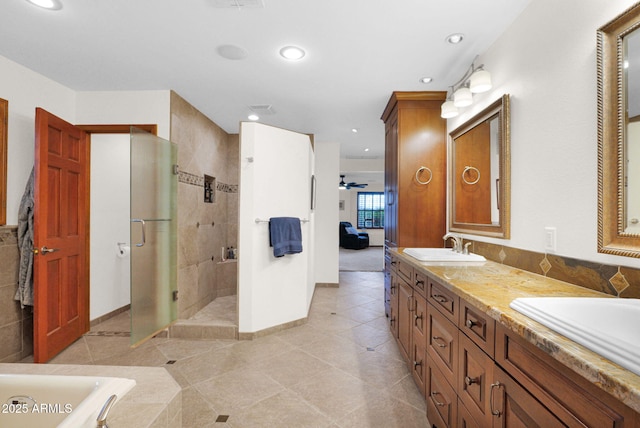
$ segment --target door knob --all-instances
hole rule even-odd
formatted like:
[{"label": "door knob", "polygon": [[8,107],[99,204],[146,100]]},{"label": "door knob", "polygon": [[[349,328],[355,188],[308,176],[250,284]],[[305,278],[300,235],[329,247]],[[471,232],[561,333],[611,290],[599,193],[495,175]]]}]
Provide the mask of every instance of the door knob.
[{"label": "door knob", "polygon": [[48,253],[59,251],[59,249],[57,248],[48,248],[45,246],[44,245],[41,249],[35,248],[33,249],[33,253],[36,254],[43,253],[41,254],[45,255]]}]

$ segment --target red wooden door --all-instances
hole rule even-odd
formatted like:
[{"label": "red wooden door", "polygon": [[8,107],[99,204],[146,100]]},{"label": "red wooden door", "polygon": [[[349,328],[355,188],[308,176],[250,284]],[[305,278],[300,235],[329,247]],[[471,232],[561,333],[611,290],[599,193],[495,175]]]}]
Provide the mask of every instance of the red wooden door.
[{"label": "red wooden door", "polygon": [[61,119],[37,107],[36,112],[34,238],[34,350],[34,362],[39,363],[46,362],[76,340],[89,329],[88,248],[87,244],[89,203],[88,191],[89,145],[86,133]]}]

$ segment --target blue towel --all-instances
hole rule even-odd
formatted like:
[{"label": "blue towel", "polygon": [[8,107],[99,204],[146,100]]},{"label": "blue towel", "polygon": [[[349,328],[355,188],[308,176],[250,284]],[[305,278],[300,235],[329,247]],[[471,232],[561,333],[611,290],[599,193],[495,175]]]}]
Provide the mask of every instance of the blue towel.
[{"label": "blue towel", "polygon": [[281,257],[287,254],[302,253],[302,237],[300,219],[292,217],[272,217],[269,222],[270,236],[270,240],[273,251],[275,257]]}]

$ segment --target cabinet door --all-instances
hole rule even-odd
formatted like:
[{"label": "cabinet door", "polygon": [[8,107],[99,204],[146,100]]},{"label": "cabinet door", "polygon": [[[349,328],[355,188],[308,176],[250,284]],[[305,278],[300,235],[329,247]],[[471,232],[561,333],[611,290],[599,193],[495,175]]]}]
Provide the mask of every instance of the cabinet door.
[{"label": "cabinet door", "polygon": [[493,428],[499,428],[522,427],[532,428],[536,427],[545,428],[566,427],[563,423],[555,417],[553,413],[541,404],[530,394],[496,365],[494,376],[495,381],[492,383],[490,391],[490,410],[493,417]]},{"label": "cabinet door", "polygon": [[398,137],[397,112],[386,125],[385,146],[385,217],[384,221],[385,227],[385,244],[395,247],[397,244],[397,176],[398,172],[397,157],[397,143]]},{"label": "cabinet door", "polygon": [[454,390],[437,368],[428,361],[426,373],[426,390],[427,412],[427,417],[430,423],[437,428],[456,427],[457,413],[457,397]]},{"label": "cabinet door", "polygon": [[494,376],[494,361],[488,356],[468,338],[463,334],[459,334],[460,347],[458,380],[457,391],[460,398],[475,420],[482,426],[491,426],[492,422],[492,416],[490,410],[489,395]]},{"label": "cabinet door", "polygon": [[413,299],[414,306],[413,310],[412,343],[412,373],[414,380],[423,396],[425,393],[425,380],[426,350],[426,340],[427,308],[426,299],[418,295],[414,294]]},{"label": "cabinet door", "polygon": [[451,385],[457,385],[457,380],[455,376],[458,371],[458,328],[430,304],[427,313],[428,319],[426,337],[428,355],[433,364],[437,366]]},{"label": "cabinet door", "polygon": [[393,270],[390,274],[391,281],[390,288],[390,294],[389,317],[389,324],[391,332],[394,338],[398,339],[398,293],[399,295],[398,287],[399,277]]},{"label": "cabinet door", "polygon": [[401,352],[403,355],[406,361],[410,361],[411,349],[411,340],[413,320],[412,311],[412,288],[403,280],[399,277],[398,298],[398,340]]},{"label": "cabinet door", "polygon": [[457,415],[458,413],[457,422],[457,428],[482,428],[478,424],[473,418],[462,402],[459,399],[458,402]]}]

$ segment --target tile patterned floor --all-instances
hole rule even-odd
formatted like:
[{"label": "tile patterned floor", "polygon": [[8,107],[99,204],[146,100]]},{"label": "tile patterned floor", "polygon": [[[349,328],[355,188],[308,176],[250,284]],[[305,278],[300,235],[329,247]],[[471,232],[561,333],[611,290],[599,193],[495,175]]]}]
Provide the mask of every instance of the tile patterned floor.
[{"label": "tile patterned floor", "polygon": [[[383,307],[383,272],[340,272],[340,288],[317,288],[307,324],[251,341],[217,340],[195,340],[155,338],[135,349],[128,349],[128,337],[86,335],[54,359],[51,363],[144,366],[161,366],[166,368],[183,388],[183,428],[221,427],[245,428],[276,427],[292,428],[311,427],[341,428],[394,427],[428,427],[424,401],[419,393],[388,329]],[[91,329],[95,331],[128,331],[128,312]]]}]

